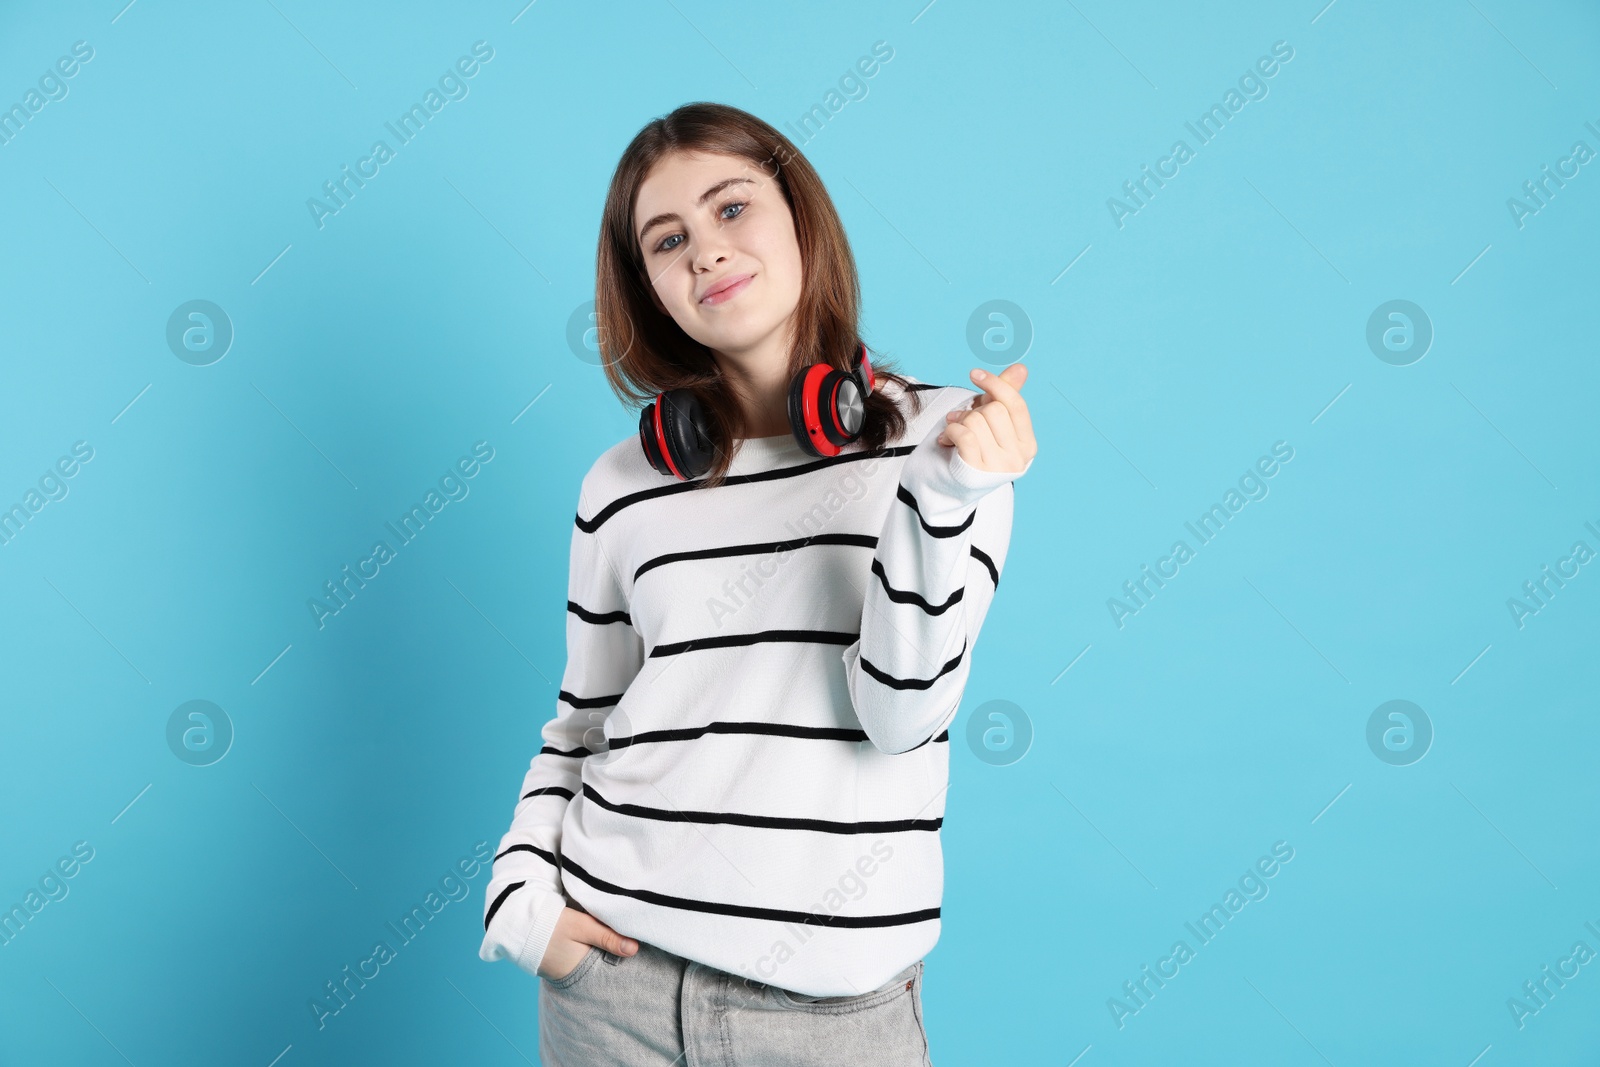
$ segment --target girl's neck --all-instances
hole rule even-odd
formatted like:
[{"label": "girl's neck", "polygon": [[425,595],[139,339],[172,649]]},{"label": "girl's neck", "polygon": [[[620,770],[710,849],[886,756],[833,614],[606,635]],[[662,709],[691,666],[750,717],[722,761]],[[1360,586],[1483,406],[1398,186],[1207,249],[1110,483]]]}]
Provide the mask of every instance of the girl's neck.
[{"label": "girl's neck", "polygon": [[788,418],[788,357],[792,343],[790,326],[787,322],[783,328],[775,330],[752,349],[731,353],[713,351],[713,356],[740,405],[748,438],[780,437],[790,432]]}]

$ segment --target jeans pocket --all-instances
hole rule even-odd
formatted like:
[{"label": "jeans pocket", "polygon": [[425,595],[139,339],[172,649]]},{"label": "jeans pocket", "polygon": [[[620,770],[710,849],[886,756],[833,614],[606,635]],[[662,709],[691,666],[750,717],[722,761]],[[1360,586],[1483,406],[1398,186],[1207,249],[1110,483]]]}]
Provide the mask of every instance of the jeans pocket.
[{"label": "jeans pocket", "polygon": [[570,988],[580,980],[594,965],[596,961],[601,954],[601,950],[596,946],[591,945],[580,961],[571,972],[564,976],[554,979],[544,979],[551,989],[565,990]]},{"label": "jeans pocket", "polygon": [[898,973],[880,987],[863,993],[838,996],[814,996],[774,986],[773,990],[780,1005],[791,1010],[817,1014],[841,1014],[860,1011],[886,1003],[910,992],[915,978],[919,973],[923,961],[919,960]]}]

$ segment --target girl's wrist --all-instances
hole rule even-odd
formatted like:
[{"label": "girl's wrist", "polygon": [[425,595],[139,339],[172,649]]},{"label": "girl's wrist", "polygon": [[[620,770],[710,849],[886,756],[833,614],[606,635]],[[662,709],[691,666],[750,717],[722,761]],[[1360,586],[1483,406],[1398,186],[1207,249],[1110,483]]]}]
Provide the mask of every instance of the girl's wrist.
[{"label": "girl's wrist", "polygon": [[998,472],[983,470],[968,464],[954,447],[938,444],[936,430],[909,454],[901,475],[901,483],[917,500],[918,511],[929,525],[953,525],[962,522],[975,504],[992,491],[1024,474],[1031,465],[1032,460],[1019,472]]}]

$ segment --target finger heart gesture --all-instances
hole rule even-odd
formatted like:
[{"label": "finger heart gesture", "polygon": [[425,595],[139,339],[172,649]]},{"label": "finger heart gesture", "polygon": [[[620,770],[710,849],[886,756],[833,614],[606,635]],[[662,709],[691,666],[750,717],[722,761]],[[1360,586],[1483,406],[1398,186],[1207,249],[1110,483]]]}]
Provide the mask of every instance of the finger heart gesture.
[{"label": "finger heart gesture", "polygon": [[985,392],[966,406],[945,413],[947,422],[937,438],[941,445],[954,446],[963,460],[975,469],[993,472],[1021,472],[1036,455],[1037,448],[1026,403],[1018,392],[1029,375],[1025,364],[1015,362],[997,375],[975,368],[971,373],[972,381]]}]

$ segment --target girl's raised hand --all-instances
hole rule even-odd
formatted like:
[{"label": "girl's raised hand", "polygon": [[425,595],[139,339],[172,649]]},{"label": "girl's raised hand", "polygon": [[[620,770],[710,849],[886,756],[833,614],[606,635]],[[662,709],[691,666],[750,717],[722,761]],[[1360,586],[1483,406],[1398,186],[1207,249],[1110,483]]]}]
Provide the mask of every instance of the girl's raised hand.
[{"label": "girl's raised hand", "polygon": [[953,445],[966,463],[976,469],[994,472],[1021,472],[1037,453],[1037,447],[1027,406],[1019,391],[1028,374],[1025,364],[1013,363],[998,375],[976,368],[970,373],[975,385],[985,391],[968,405],[946,413],[947,424],[937,437],[941,445]]}]

